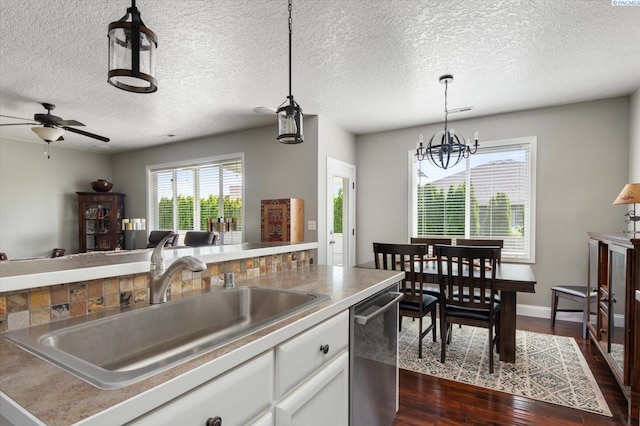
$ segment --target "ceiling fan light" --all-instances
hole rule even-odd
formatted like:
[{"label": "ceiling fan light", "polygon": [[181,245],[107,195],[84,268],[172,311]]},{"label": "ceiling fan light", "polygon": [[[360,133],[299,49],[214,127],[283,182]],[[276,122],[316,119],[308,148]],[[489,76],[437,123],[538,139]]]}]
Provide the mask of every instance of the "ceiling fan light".
[{"label": "ceiling fan light", "polygon": [[39,138],[46,142],[52,142],[58,140],[64,134],[64,130],[54,127],[42,127],[39,126],[35,127],[31,127],[31,130],[38,135]]},{"label": "ceiling fan light", "polygon": [[123,90],[138,93],[154,93],[157,89],[157,81],[155,77],[156,67],[156,58],[157,38],[156,34],[145,26],[140,17],[140,13],[135,6],[135,0],[132,0],[132,7],[127,9],[127,14],[120,20],[109,24],[108,31],[109,48],[108,52],[108,82],[114,86]]}]

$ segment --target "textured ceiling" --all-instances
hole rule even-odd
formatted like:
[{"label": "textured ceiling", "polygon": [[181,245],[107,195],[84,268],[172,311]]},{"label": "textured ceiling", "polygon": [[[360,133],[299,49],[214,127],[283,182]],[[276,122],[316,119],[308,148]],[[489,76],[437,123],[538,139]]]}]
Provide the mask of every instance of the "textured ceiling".
[{"label": "textured ceiling", "polygon": [[[438,77],[449,72],[455,76],[449,90],[449,108],[473,105],[475,110],[450,117],[457,119],[631,94],[640,85],[640,6],[617,7],[609,0],[467,0],[463,1],[391,0],[293,0],[293,94],[306,113],[327,116],[348,131],[358,134],[438,122],[443,120],[444,96]],[[158,91],[153,94],[133,94],[116,89],[107,83],[107,25],[123,16],[130,2],[122,0],[1,0],[0,5],[0,114],[29,118],[44,111],[39,102],[56,103],[55,115],[87,124],[82,129],[112,138],[108,144],[67,132],[63,143],[67,147],[110,153],[272,124],[276,138],[275,116],[253,113],[254,106],[277,107],[287,96],[287,0],[138,0],[136,4],[146,25],[158,35]],[[34,142],[39,141],[28,125],[0,127],[1,137]],[[0,123],[18,122],[0,117]]]}]

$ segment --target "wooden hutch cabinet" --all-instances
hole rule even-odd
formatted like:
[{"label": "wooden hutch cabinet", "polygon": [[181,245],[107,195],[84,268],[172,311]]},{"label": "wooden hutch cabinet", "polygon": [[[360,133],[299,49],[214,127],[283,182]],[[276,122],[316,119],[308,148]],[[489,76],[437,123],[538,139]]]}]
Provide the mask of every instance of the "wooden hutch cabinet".
[{"label": "wooden hutch cabinet", "polygon": [[640,331],[640,310],[635,302],[635,291],[640,289],[640,236],[634,239],[634,234],[621,234],[589,232],[589,260],[588,275],[589,287],[597,290],[598,296],[595,301],[595,306],[588,305],[589,316],[588,325],[590,338],[597,346],[611,369],[627,400],[629,414],[632,419],[638,419],[640,412]]},{"label": "wooden hutch cabinet", "polygon": [[121,221],[124,216],[124,200],[125,194],[116,193],[77,192],[79,205],[79,248],[80,252],[113,250],[117,248],[124,248],[124,238]]}]

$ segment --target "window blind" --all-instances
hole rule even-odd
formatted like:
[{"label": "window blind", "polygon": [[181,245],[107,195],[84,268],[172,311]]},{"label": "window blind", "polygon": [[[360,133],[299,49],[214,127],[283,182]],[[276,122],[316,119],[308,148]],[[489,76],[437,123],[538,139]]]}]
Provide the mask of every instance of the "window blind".
[{"label": "window blind", "polygon": [[155,170],[151,167],[149,171],[150,180],[149,195],[149,217],[150,229],[176,229],[182,236],[186,230],[207,230],[207,218],[232,217],[236,219],[236,230],[225,234],[225,243],[241,243],[243,239],[242,225],[243,219],[243,158],[231,158],[216,158],[200,160],[198,164],[173,166],[169,165],[158,166]]},{"label": "window blind", "polygon": [[535,164],[534,159],[535,138],[523,138],[526,140],[504,141],[497,143],[484,142],[476,153],[452,168],[444,170],[435,167],[427,161],[419,162],[415,159],[414,151],[410,152],[412,160],[412,195],[411,208],[413,219],[413,231],[411,236],[443,236],[453,238],[504,239],[503,259],[533,261],[534,185]]}]

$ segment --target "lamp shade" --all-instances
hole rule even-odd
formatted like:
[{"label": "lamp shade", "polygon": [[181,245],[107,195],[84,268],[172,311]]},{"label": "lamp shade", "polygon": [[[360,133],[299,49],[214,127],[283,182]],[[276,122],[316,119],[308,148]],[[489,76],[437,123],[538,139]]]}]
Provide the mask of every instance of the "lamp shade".
[{"label": "lamp shade", "polygon": [[49,127],[45,126],[43,127],[37,126],[30,129],[39,136],[43,140],[47,142],[52,142],[57,140],[64,134],[64,130],[54,127]]},{"label": "lamp shade", "polygon": [[630,183],[625,185],[625,186],[612,204],[627,204],[640,203],[640,183]]}]

